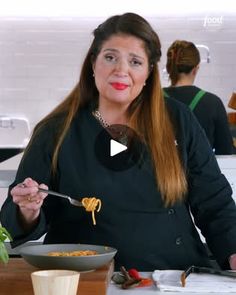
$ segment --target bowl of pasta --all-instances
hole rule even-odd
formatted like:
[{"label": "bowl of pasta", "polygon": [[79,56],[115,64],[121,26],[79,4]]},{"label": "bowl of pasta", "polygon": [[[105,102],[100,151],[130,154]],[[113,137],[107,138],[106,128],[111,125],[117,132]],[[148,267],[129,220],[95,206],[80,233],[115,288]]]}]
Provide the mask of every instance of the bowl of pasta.
[{"label": "bowl of pasta", "polygon": [[31,265],[41,269],[61,269],[76,270],[81,272],[90,271],[97,269],[109,263],[114,257],[117,251],[116,249],[108,246],[97,245],[81,244],[50,244],[46,245],[35,245],[25,246],[20,249],[20,254],[25,261]]}]

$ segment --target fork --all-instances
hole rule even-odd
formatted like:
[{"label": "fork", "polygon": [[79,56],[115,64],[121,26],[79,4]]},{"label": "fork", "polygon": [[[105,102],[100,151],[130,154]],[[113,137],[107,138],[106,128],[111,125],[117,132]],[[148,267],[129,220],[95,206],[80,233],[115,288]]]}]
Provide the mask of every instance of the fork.
[{"label": "fork", "polygon": [[41,188],[38,188],[38,192],[41,192],[56,196],[67,199],[72,205],[80,207],[83,206],[82,202],[79,201],[72,198],[71,197],[64,194],[59,193],[54,191]]}]

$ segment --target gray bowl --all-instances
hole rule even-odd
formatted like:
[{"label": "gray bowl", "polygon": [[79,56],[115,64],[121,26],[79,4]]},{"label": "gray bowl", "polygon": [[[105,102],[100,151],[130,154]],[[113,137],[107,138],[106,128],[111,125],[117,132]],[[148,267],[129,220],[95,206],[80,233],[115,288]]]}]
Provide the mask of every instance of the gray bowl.
[{"label": "gray bowl", "polygon": [[[97,245],[77,244],[50,244],[46,245],[35,245],[22,247],[19,251],[24,260],[33,266],[37,267],[41,269],[64,269],[82,271],[89,271],[97,269],[103,266],[111,261],[114,257],[117,251],[117,249],[106,246]],[[88,256],[60,256],[62,257],[54,256],[49,256],[47,253],[57,251],[76,251],[85,250],[94,250],[99,254]]]}]

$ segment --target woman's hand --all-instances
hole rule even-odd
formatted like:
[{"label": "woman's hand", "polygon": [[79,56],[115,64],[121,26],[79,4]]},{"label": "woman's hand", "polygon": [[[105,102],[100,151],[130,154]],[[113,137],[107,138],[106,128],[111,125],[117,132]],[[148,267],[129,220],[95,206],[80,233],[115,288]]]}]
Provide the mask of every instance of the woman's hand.
[{"label": "woman's hand", "polygon": [[230,268],[233,270],[236,270],[236,254],[232,254],[229,259]]},{"label": "woman's hand", "polygon": [[30,178],[26,178],[23,183],[21,183],[17,185],[11,190],[11,194],[13,199],[13,202],[19,206],[20,220],[22,224],[22,225],[25,229],[29,229],[33,227],[36,223],[40,213],[40,209],[47,194],[46,193],[38,192],[38,187],[42,188],[47,189],[49,188],[44,184],[40,184],[40,185],[35,181]]}]

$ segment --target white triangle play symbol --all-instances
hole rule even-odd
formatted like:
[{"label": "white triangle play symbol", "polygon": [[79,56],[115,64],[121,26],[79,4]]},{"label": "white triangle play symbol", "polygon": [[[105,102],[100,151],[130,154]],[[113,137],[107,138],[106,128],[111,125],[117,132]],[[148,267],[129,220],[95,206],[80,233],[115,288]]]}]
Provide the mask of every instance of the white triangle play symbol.
[{"label": "white triangle play symbol", "polygon": [[124,145],[112,139],[110,141],[110,156],[113,157],[113,156],[118,154],[127,149],[127,146]]}]

